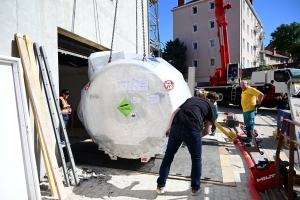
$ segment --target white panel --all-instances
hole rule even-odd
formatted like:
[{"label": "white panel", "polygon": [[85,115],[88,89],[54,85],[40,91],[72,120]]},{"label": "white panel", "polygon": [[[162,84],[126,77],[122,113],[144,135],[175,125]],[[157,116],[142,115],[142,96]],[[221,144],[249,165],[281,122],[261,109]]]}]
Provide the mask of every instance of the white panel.
[{"label": "white panel", "polygon": [[0,195],[0,199],[11,200],[17,200],[28,199],[27,191],[26,186],[26,179],[24,169],[24,165],[22,155],[22,151],[19,126],[18,115],[13,77],[12,66],[9,64],[0,63],[1,74],[0,77],[0,92],[1,96],[0,111],[0,125],[1,129],[0,152],[1,163],[0,168],[0,178],[1,176],[0,186],[1,190]]}]

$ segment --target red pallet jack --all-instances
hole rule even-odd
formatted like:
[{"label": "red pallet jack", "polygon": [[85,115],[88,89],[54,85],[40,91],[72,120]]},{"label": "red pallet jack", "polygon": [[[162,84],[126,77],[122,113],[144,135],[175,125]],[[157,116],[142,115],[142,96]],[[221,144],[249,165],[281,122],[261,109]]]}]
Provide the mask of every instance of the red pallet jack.
[{"label": "red pallet jack", "polygon": [[[264,152],[260,150],[260,146],[259,144],[261,140],[257,140],[258,133],[256,129],[252,134],[253,144],[248,143],[245,137],[246,133],[245,128],[244,130],[245,125],[243,122],[239,122],[237,118],[234,113],[225,113],[227,116],[222,125],[217,122],[215,124],[221,131],[231,139],[231,141],[236,143],[243,154],[247,162],[251,173],[251,177],[249,183],[249,188],[253,198],[256,200],[261,198],[257,191],[261,192],[265,192],[266,196],[268,194],[267,191],[275,188],[275,177],[276,163],[267,159],[263,157]],[[289,165],[288,162],[280,161],[280,173],[279,186],[281,187],[288,188],[288,171],[286,167]],[[279,194],[277,194],[273,199],[280,199]],[[222,127],[226,127],[229,131],[224,128]],[[234,129],[234,131],[231,130]]]}]

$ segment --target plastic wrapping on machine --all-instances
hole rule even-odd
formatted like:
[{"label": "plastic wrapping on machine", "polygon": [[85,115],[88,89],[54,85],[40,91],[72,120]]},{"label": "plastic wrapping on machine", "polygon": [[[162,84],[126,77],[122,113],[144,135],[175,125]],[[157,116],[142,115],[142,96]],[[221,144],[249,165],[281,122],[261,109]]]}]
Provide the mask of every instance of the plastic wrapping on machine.
[{"label": "plastic wrapping on machine", "polygon": [[87,85],[81,92],[81,100],[78,109],[78,115],[85,127],[87,131],[95,143],[108,154],[123,158],[135,159],[145,157],[153,157],[155,154],[162,153],[162,148],[165,148],[165,134],[173,111],[181,105],[187,98],[191,97],[191,93],[181,73],[163,59],[149,57],[146,61],[142,61],[142,56],[126,52],[113,52],[112,57],[112,62],[107,64],[109,56],[109,52],[100,52],[92,54],[89,58],[89,68],[88,72],[90,81]]}]

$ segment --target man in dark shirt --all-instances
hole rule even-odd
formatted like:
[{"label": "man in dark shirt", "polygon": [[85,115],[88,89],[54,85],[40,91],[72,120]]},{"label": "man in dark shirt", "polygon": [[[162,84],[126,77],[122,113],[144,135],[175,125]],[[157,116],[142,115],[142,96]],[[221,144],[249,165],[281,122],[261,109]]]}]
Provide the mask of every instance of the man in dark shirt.
[{"label": "man in dark shirt", "polygon": [[281,109],[286,110],[288,107],[288,98],[287,93],[283,93],[283,91],[277,98],[277,109]]},{"label": "man in dark shirt", "polygon": [[[206,136],[211,130],[212,125],[216,118],[216,110],[214,104],[214,102],[218,99],[218,95],[214,92],[209,92],[206,97],[207,98],[193,97],[188,99],[178,108],[172,114],[169,126],[166,132],[166,136],[169,138],[166,151],[160,169],[159,173],[159,177],[157,180],[157,193],[160,194],[164,193],[164,189],[166,182],[174,156],[183,142],[185,142],[191,156],[192,163],[191,176],[191,181],[192,195],[197,195],[200,191],[200,180],[202,169],[202,137]],[[206,120],[206,125],[204,131],[200,132],[202,124]]]}]

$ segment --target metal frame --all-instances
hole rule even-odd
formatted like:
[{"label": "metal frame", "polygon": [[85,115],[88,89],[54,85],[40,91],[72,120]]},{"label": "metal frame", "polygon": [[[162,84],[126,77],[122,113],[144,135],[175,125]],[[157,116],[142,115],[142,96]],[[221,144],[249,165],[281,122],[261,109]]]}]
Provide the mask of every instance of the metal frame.
[{"label": "metal frame", "polygon": [[[293,169],[294,167],[294,148],[297,147],[297,151],[298,163],[299,165],[299,148],[300,144],[295,133],[297,127],[300,127],[300,123],[295,121],[295,117],[293,111],[293,105],[291,99],[294,94],[291,94],[291,86],[296,82],[300,83],[300,79],[297,79],[293,78],[295,79],[291,79],[287,82],[288,94],[288,99],[291,112],[291,116],[292,120],[284,119],[283,120],[281,130],[279,137],[279,139],[276,151],[276,165],[275,188],[279,190],[280,169],[280,153],[284,138],[285,138],[290,142],[289,153],[289,169]],[[293,199],[293,192],[294,178],[293,180],[294,174],[294,170],[289,170],[289,174],[288,189],[287,187],[288,193],[288,199],[291,200]],[[288,136],[284,134],[288,122],[290,125],[290,135]]]},{"label": "metal frame", "polygon": [[20,130],[20,135],[24,165],[25,174],[26,178],[26,184],[28,196],[29,199],[34,199],[38,200],[41,199],[40,189],[39,184],[37,171],[35,154],[34,153],[32,136],[29,117],[26,95],[24,81],[23,70],[20,58],[8,57],[4,56],[0,56],[0,61],[6,63],[11,64],[13,73],[15,92],[17,105],[18,115]]},{"label": "metal frame", "polygon": [[56,139],[58,146],[58,148],[60,155],[62,163],[62,167],[64,172],[64,176],[66,183],[67,187],[71,186],[70,185],[69,177],[68,175],[68,171],[66,165],[64,154],[61,143],[60,136],[60,128],[58,123],[57,125],[57,121],[55,116],[59,116],[54,108],[52,100],[53,100],[49,86],[49,82],[47,76],[46,71],[43,64],[41,54],[37,43],[34,43],[34,49],[38,62],[40,69],[41,74],[42,76],[42,80],[45,90],[45,92],[50,110],[50,114],[54,131]]},{"label": "metal frame", "polygon": [[[56,95],[55,85],[52,76],[45,50],[43,46],[39,47],[37,43],[34,43],[34,47],[36,52],[38,53],[41,71],[43,76],[43,80],[45,85],[45,87],[47,83],[48,85],[46,89],[48,100],[52,102],[50,103],[49,103],[52,115],[51,114],[51,118],[53,114],[57,117],[58,117],[60,123],[60,127],[62,128],[65,139],[66,146],[68,155],[70,162],[76,185],[80,185],[80,180],[79,180],[75,164],[74,159],[70,145],[64,122],[63,121],[62,115],[60,111],[59,103],[59,99]],[[53,119],[53,124],[55,131],[62,160],[63,160],[63,164],[65,165],[64,155],[62,151],[61,140],[60,142],[59,131],[59,127],[56,123],[56,119]],[[69,187],[68,175],[67,171],[66,166],[62,167],[64,168],[65,178]],[[40,59],[42,58],[44,62],[44,66],[42,63]],[[54,102],[54,108],[52,107]],[[50,86],[50,91],[49,89]]]},{"label": "metal frame", "polygon": [[149,50],[149,54],[150,56],[154,56],[154,51],[158,51],[158,57],[161,57],[162,55],[160,42],[160,38],[159,19],[159,0],[148,0],[148,17],[149,39],[148,44]]},{"label": "metal frame", "polygon": [[[293,108],[293,106],[291,101],[291,97],[293,98],[295,98],[291,96],[296,94],[291,94],[291,87],[295,82],[300,83],[300,79],[298,78],[299,79],[292,78],[294,79],[290,79],[287,83],[287,85],[288,91],[287,89],[288,95],[288,99],[289,107],[291,111],[291,118],[294,122],[296,118],[294,115]],[[298,163],[297,163],[299,167],[300,161],[300,151],[298,146],[297,149],[297,157]],[[295,140],[299,142],[296,136]],[[295,127],[295,129],[299,129],[297,128]],[[294,92],[296,92],[295,90]]]}]

